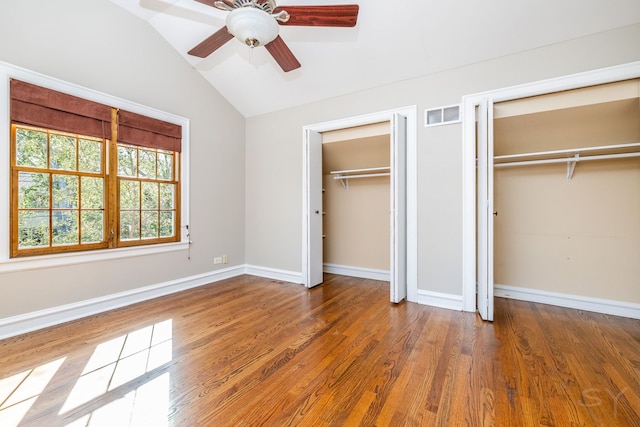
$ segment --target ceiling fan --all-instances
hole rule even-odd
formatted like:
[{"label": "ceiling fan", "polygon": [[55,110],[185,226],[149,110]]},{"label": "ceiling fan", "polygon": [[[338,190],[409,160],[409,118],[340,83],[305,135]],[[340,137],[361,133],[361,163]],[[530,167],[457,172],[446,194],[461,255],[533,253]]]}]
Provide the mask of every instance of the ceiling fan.
[{"label": "ceiling fan", "polygon": [[195,0],[201,3],[229,12],[226,19],[226,25],[189,51],[188,54],[203,58],[208,56],[234,37],[251,47],[264,46],[285,72],[299,68],[300,64],[282,38],[278,35],[279,25],[343,27],[352,27],[356,25],[359,7],[357,4],[339,5],[293,6],[276,6],[275,0]]}]

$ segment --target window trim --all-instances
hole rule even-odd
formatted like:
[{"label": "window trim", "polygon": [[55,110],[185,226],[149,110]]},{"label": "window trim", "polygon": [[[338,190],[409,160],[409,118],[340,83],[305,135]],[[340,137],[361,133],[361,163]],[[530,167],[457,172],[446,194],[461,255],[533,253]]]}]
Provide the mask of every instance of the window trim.
[{"label": "window trim", "polygon": [[[189,248],[188,228],[190,215],[189,190],[190,142],[189,119],[169,113],[57,79],[9,64],[0,61],[0,170],[4,171],[0,175],[0,273],[4,272],[26,270],[107,260],[134,256],[138,256],[184,250]],[[9,115],[10,96],[9,89],[11,77],[16,79],[101,103],[182,126],[182,148],[179,174],[180,184],[180,203],[181,209],[179,229],[180,237],[179,242],[94,250],[46,255],[28,256],[10,259],[10,214],[11,208],[10,193],[10,145],[11,123]]]}]

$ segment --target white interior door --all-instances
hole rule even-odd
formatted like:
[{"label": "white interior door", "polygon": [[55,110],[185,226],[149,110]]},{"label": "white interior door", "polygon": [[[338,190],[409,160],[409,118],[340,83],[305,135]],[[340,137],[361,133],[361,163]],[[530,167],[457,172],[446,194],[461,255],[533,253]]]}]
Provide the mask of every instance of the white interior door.
[{"label": "white interior door", "polygon": [[318,132],[307,129],[306,146],[306,161],[307,188],[305,189],[307,197],[306,212],[306,253],[307,259],[304,285],[309,288],[319,285],[323,282],[323,193],[322,189],[323,185],[322,166],[322,135]]},{"label": "white interior door", "polygon": [[478,285],[477,298],[478,310],[483,320],[493,321],[494,311],[493,249],[493,147],[493,102],[489,99],[483,99],[478,105],[477,148],[478,165],[477,174],[478,183],[477,196],[477,209],[478,237],[477,241],[478,271],[477,281]]},{"label": "white interior door", "polygon": [[391,302],[397,303],[406,298],[407,294],[407,276],[406,231],[407,227],[406,202],[406,162],[407,118],[395,112],[391,119],[391,141],[390,145],[391,169],[390,221],[391,225],[390,298]]}]

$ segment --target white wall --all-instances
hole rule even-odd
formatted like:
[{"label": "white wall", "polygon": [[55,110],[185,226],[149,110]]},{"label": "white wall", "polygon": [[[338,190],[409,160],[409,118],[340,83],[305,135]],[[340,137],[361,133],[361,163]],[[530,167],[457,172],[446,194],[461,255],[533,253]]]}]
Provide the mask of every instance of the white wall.
[{"label": "white wall", "polygon": [[495,169],[495,199],[494,208],[500,213],[494,220],[494,276],[496,284],[566,294],[636,303],[640,303],[640,189],[640,158],[578,162],[571,182],[566,179],[566,164],[557,164]]},{"label": "white wall", "polygon": [[106,0],[28,0],[3,3],[0,18],[0,60],[114,96],[188,118],[191,132],[191,185],[190,226],[193,243],[189,260],[185,251],[62,267],[0,273],[0,319],[16,315],[111,294],[212,271],[225,265],[213,265],[213,257],[226,253],[229,257],[229,265],[244,265],[244,138],[245,119],[164,41],[148,24]]},{"label": "white wall", "polygon": [[[247,260],[249,264],[299,272],[301,267],[302,157],[302,126],[417,104],[420,115],[427,108],[459,103],[463,95],[640,60],[637,40],[640,40],[640,24],[631,26],[447,71],[409,80],[295,108],[247,119],[246,232]],[[418,288],[423,290],[462,295],[462,130],[460,124],[426,129],[420,125],[418,131]]]}]

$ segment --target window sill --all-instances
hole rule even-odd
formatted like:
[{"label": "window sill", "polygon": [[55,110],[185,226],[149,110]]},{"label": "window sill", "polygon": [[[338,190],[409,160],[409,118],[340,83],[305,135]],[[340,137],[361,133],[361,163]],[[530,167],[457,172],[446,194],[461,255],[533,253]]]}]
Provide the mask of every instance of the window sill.
[{"label": "window sill", "polygon": [[57,267],[92,262],[110,260],[178,251],[186,250],[190,247],[188,242],[178,242],[163,244],[113,249],[98,250],[87,252],[78,252],[52,255],[48,255],[0,260],[0,273],[39,269],[46,268]]}]

